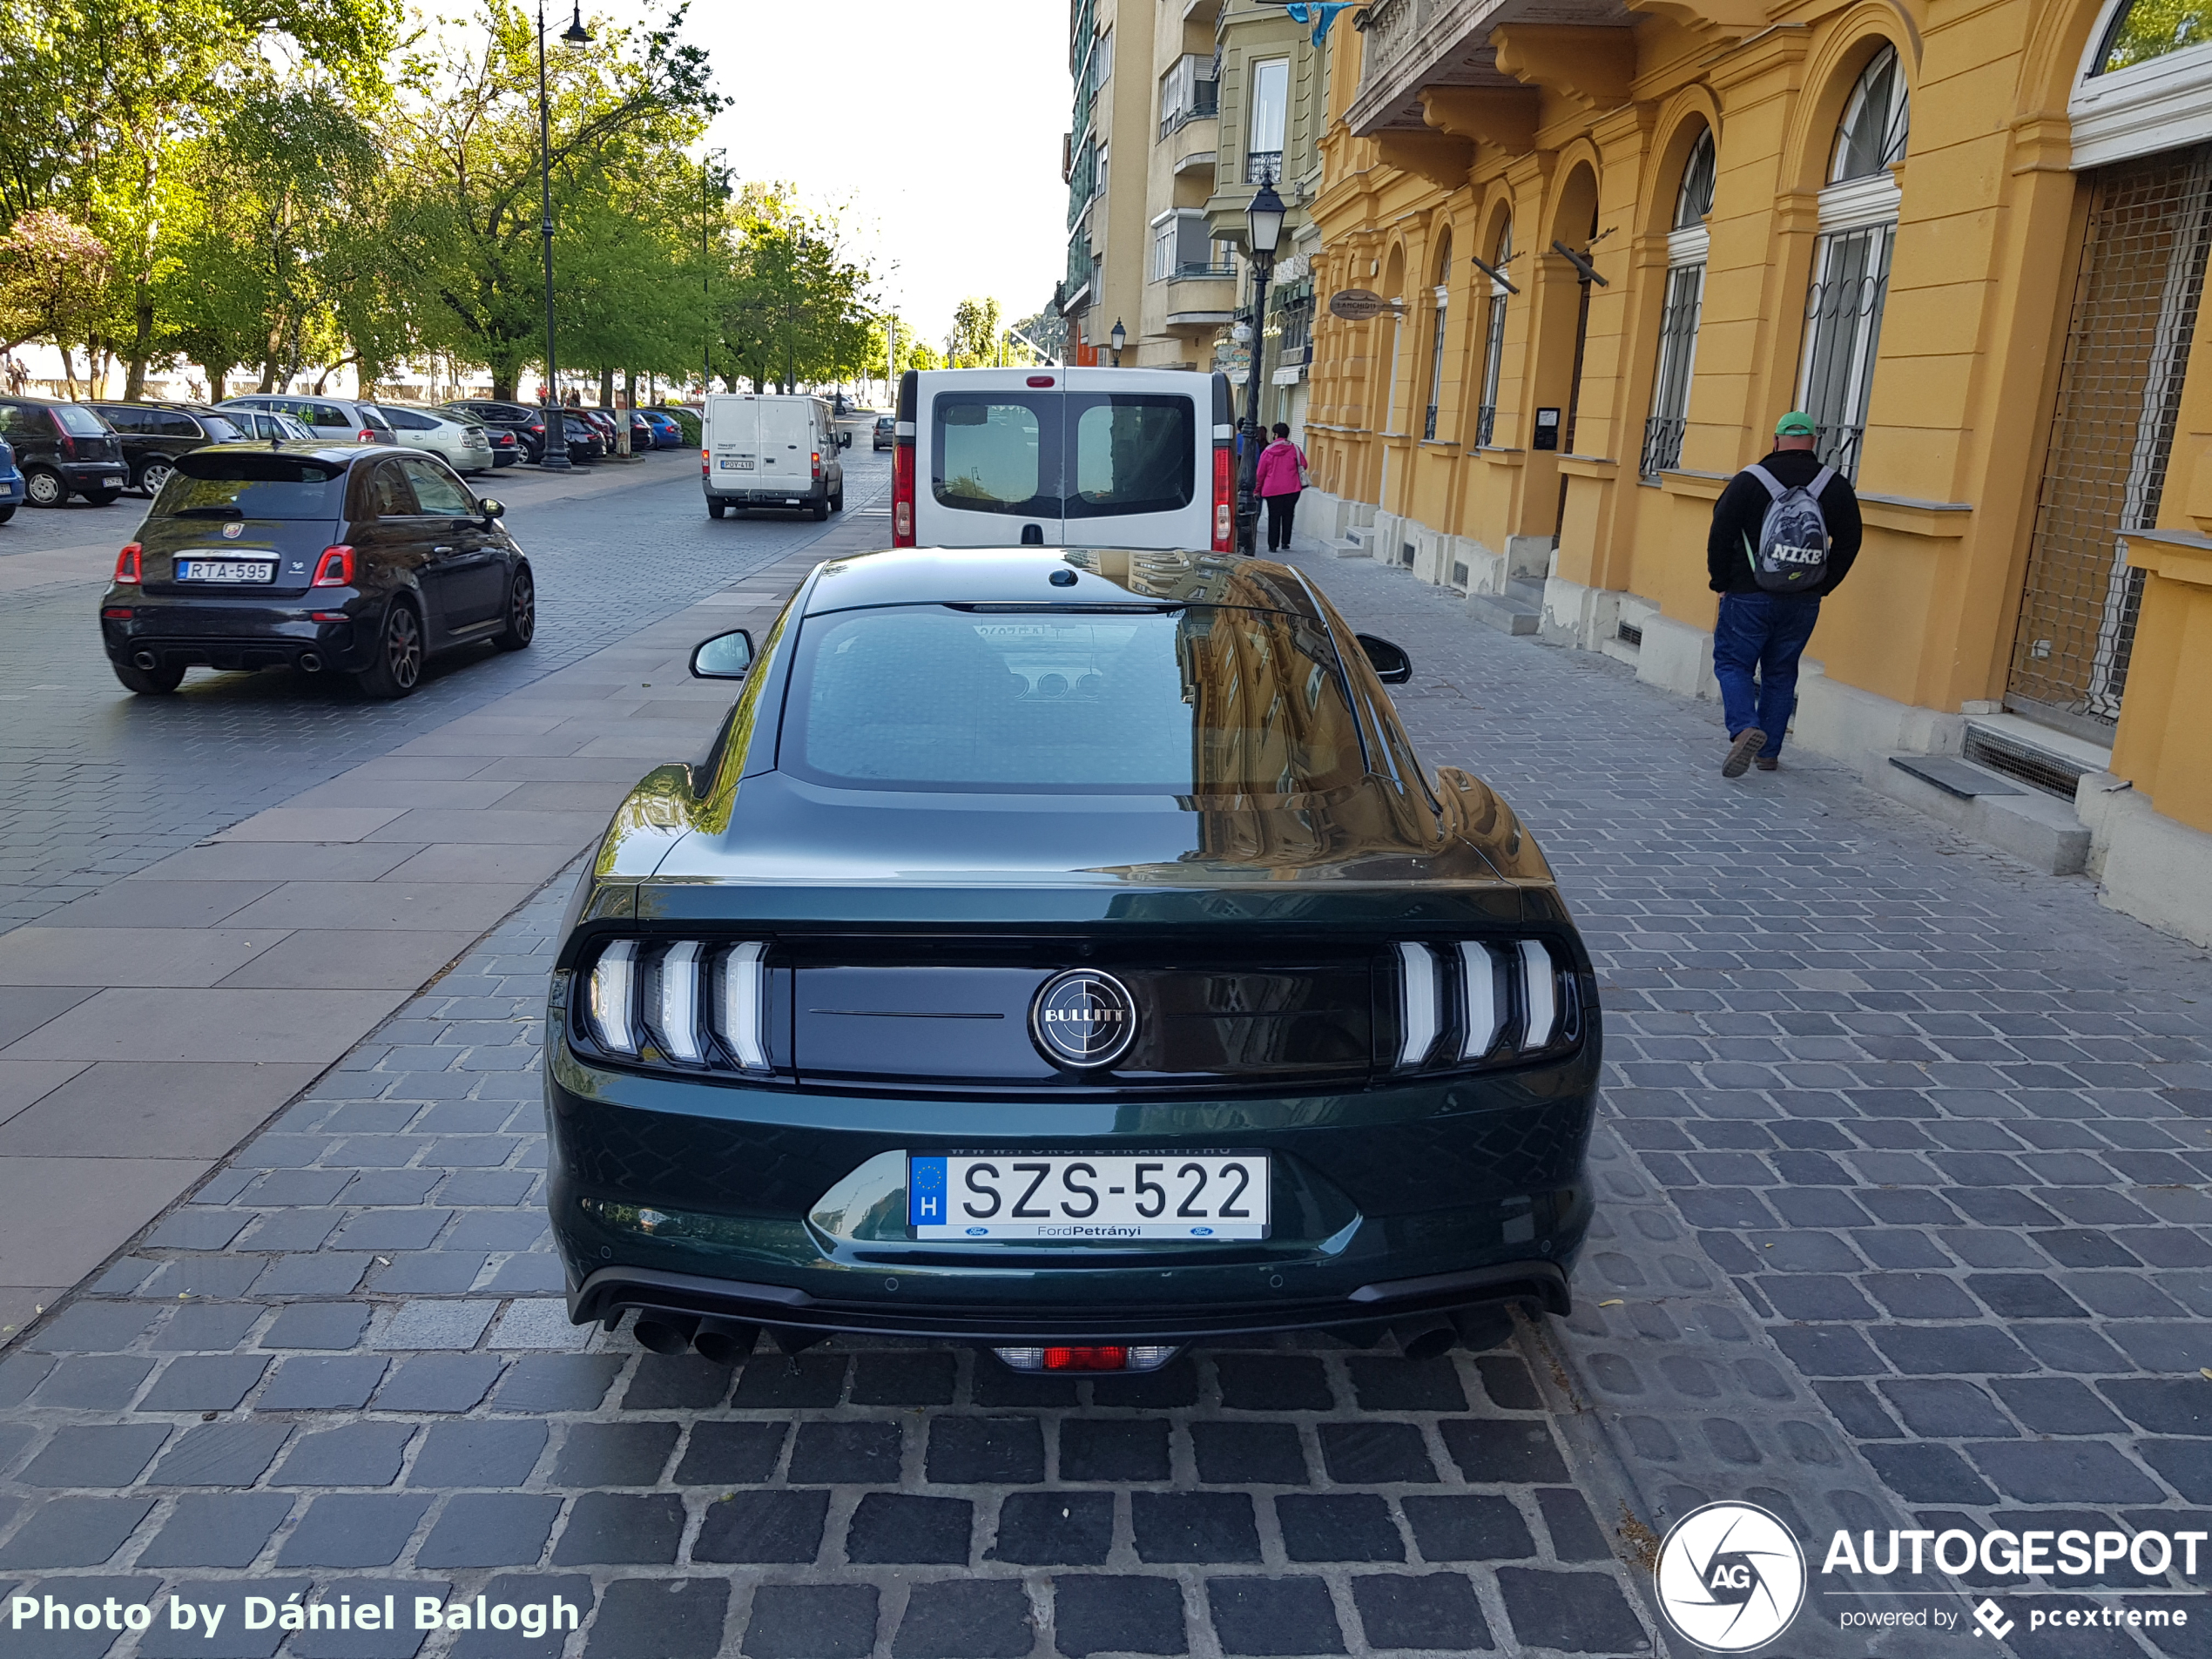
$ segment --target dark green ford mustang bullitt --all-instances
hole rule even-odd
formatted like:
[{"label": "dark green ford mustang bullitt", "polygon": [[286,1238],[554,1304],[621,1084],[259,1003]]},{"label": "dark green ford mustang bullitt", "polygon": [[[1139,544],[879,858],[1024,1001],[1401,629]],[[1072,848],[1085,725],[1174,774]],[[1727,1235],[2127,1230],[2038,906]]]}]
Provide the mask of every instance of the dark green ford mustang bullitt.
[{"label": "dark green ford mustang bullitt", "polygon": [[1411,669],[1388,642],[1358,637],[1300,573],[1271,563],[1209,555],[1015,549],[882,552],[819,566],[759,645],[730,635],[701,646],[694,671],[743,681],[726,725],[704,762],[656,770],[620,807],[572,906],[552,981],[549,1023],[550,1206],[579,1324],[634,1310],[646,1346],[732,1358],[766,1330],[790,1352],[840,1332],[976,1342],[1024,1368],[1141,1368],[1205,1337],[1314,1327],[1430,1355],[1515,1299],[1561,1313],[1591,1207],[1583,1163],[1599,1071],[1600,1026],[1589,961],[1541,855],[1501,799],[1462,771],[1422,772],[1383,687]]}]

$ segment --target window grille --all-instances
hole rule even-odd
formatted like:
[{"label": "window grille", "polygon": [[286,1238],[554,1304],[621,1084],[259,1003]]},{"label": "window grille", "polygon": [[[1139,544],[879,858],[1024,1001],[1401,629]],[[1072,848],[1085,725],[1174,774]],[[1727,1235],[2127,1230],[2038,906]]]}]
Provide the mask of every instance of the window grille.
[{"label": "window grille", "polygon": [[2008,706],[2106,739],[2121,711],[2141,594],[2141,573],[2128,566],[2121,533],[2156,525],[2212,236],[2212,144],[2105,167],[2096,173],[2043,472],[2006,695]]},{"label": "window grille", "polygon": [[1662,318],[1652,410],[1647,422],[1640,462],[1640,476],[1649,479],[1680,464],[1705,274],[1703,221],[1711,210],[1717,163],[1711,131],[1700,133],[1686,160],[1674,217],[1675,243],[1686,243],[1694,258],[1677,257],[1669,268]]},{"label": "window grille", "polygon": [[[1496,410],[1503,361],[1508,293],[1504,286],[1493,279],[1487,304],[1480,397],[1477,407],[1474,448],[1490,447],[1494,442]],[[1502,271],[1513,255],[1510,224],[1501,233],[1493,266]]]},{"label": "window grille", "polygon": [[1889,274],[1894,225],[1880,224],[1821,235],[1816,250],[1814,273],[1806,303],[1807,335],[1797,406],[1811,415],[1819,428],[1819,458],[1856,481]]},{"label": "window grille", "polygon": [[1432,319],[1432,353],[1429,370],[1423,435],[1425,440],[1434,440],[1437,436],[1445,363],[1446,341],[1448,317],[1448,289],[1450,245],[1447,234],[1439,258]]}]

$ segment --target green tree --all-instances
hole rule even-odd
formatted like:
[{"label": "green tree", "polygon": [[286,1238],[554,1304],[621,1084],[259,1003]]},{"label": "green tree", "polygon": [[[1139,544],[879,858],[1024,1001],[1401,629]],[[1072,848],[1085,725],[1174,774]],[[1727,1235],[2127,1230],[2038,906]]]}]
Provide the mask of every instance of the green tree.
[{"label": "green tree", "polygon": [[[530,17],[515,0],[486,0],[486,32],[477,44],[449,43],[408,56],[401,77],[402,94],[392,126],[397,169],[391,240],[417,310],[417,333],[425,347],[490,367],[497,395],[512,397],[523,364],[539,359],[544,328],[536,105],[538,47]],[[624,206],[651,206],[658,198],[637,184],[654,170],[690,169],[679,153],[723,102],[711,89],[705,51],[678,40],[681,7],[663,28],[632,32],[595,19],[591,44],[576,50],[554,42],[547,49],[556,264],[556,344],[576,339],[604,363],[620,285],[609,280],[623,257],[599,248]]]},{"label": "green tree", "polygon": [[956,305],[952,330],[947,340],[946,354],[952,367],[967,368],[999,364],[1003,361],[1003,343],[1001,333],[1002,310],[997,299],[969,296]]}]

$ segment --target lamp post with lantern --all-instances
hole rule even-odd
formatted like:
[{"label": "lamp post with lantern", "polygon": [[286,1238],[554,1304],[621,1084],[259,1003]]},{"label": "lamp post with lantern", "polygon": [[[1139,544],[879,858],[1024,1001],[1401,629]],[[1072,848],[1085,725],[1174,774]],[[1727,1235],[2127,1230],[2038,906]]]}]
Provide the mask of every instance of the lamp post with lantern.
[{"label": "lamp post with lantern", "polygon": [[1262,445],[1259,421],[1260,374],[1265,310],[1270,283],[1286,210],[1271,183],[1263,182],[1248,207],[1248,252],[1255,287],[1246,386],[1246,404],[1242,427],[1237,505],[1237,547],[1248,556],[1255,551],[1258,507],[1256,493],[1257,462]]},{"label": "lamp post with lantern", "polygon": [[[545,291],[547,406],[544,414],[546,434],[539,461],[542,469],[563,471],[570,468],[566,440],[565,415],[560,401],[556,354],[553,240],[555,229],[550,190],[550,118],[545,51],[544,0],[539,0],[537,38],[538,96],[541,132],[542,238]],[[580,20],[580,0],[574,0],[571,24],[561,37],[572,49],[589,44],[591,36]]]},{"label": "lamp post with lantern", "polygon": [[1118,318],[1109,334],[1109,343],[1113,356],[1112,367],[1118,368],[1121,365],[1122,354],[1126,343],[1127,334],[1123,323]]}]

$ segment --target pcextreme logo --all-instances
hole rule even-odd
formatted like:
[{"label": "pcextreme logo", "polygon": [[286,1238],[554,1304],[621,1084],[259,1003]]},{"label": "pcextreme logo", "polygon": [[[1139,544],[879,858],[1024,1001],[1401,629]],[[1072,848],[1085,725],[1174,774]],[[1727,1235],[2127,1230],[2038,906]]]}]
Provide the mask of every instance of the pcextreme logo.
[{"label": "pcextreme logo", "polygon": [[1807,1575],[1804,1556],[1791,1533],[1774,1514],[1754,1505],[1725,1501],[1711,1503],[1688,1513],[1672,1527],[1662,1541],[1655,1570],[1656,1597],[1662,1614],[1676,1634],[1700,1649],[1716,1653],[1749,1653],[1775,1640],[1787,1629],[1804,1602]]}]

